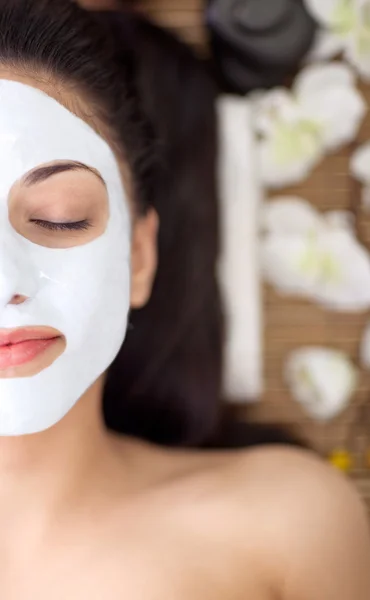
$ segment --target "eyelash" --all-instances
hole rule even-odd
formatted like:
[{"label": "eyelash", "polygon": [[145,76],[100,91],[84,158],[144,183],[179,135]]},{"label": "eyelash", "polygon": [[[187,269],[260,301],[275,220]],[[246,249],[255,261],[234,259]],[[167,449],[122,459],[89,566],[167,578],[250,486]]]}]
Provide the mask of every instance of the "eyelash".
[{"label": "eyelash", "polygon": [[59,231],[86,231],[91,225],[88,220],[82,220],[77,222],[63,223],[56,223],[43,220],[35,219],[31,219],[30,222],[40,227],[54,232]]}]

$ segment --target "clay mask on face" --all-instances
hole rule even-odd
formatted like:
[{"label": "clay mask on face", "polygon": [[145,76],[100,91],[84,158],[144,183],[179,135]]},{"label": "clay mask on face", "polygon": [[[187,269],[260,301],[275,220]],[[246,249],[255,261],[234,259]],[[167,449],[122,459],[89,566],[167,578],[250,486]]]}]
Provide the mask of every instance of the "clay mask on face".
[{"label": "clay mask on face", "polygon": [[[130,217],[117,163],[108,145],[87,125],[54,100],[38,90],[20,83],[2,80],[0,84],[0,333],[13,328],[48,327],[59,330],[67,342],[64,351],[53,363],[33,376],[0,378],[0,435],[21,435],[40,432],[53,426],[65,416],[93,383],[109,366],[117,355],[125,337],[130,293]],[[61,249],[46,247],[33,242],[14,230],[9,215],[9,195],[13,185],[33,169],[55,161],[75,161],[95,169],[105,182],[108,194],[109,216],[104,233],[86,244]],[[24,302],[12,304],[11,300],[17,294],[27,298]]]}]

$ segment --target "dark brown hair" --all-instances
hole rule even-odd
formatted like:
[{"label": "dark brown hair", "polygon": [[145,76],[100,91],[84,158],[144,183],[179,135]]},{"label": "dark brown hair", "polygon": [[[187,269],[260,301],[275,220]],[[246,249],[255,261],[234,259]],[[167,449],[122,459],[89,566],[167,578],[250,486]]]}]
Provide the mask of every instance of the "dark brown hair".
[{"label": "dark brown hair", "polygon": [[[144,309],[132,314],[131,326],[121,353],[109,373],[105,408],[108,422],[121,429],[163,443],[196,445],[210,435],[219,419],[222,358],[222,313],[216,277],[216,266],[218,255],[218,220],[216,178],[216,131],[215,104],[216,90],[213,82],[189,48],[164,31],[144,20],[126,14],[113,17],[119,42],[123,34],[134,55],[136,89],[142,109],[155,131],[157,164],[155,182],[151,187],[150,203],[158,212],[161,225],[159,240],[159,266],[151,299]],[[118,420],[117,398],[122,392],[124,398]],[[124,378],[117,376],[124,369],[126,374]]]},{"label": "dark brown hair", "polygon": [[243,425],[233,426],[224,422],[221,400],[223,321],[216,272],[218,253],[218,205],[216,181],[217,135],[215,112],[216,89],[202,64],[187,46],[145,20],[128,13],[88,13],[69,0],[0,0],[0,62],[33,70],[65,84],[88,97],[97,115],[112,133],[113,139],[125,156],[132,173],[137,204],[142,212],[152,205],[160,216],[159,251],[159,266],[151,299],[146,307],[132,313],[126,341],[109,371],[104,396],[104,412],[107,426],[115,431],[137,436],[162,444],[192,446],[242,446],[259,441],[287,441],[280,435],[250,436]]}]

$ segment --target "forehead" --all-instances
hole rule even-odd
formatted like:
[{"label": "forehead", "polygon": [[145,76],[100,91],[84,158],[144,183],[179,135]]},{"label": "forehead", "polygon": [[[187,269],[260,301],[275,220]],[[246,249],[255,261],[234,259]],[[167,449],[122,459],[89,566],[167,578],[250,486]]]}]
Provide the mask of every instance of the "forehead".
[{"label": "forehead", "polygon": [[16,180],[32,169],[42,164],[60,160],[71,160],[83,163],[96,169],[108,183],[110,178],[119,176],[119,169],[114,154],[106,142],[87,124],[69,111],[57,101],[41,91],[20,82],[5,80],[0,80],[0,193],[6,193]]}]

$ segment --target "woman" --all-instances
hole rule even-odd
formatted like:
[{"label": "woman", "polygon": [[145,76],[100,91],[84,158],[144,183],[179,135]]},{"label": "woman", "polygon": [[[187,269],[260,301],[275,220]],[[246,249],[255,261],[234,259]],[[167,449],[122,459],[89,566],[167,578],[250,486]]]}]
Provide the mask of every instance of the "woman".
[{"label": "woman", "polygon": [[[139,80],[140,69],[130,43],[125,42],[130,33],[125,16],[91,15],[66,0],[0,0],[0,157],[2,207],[0,211],[0,467],[0,595],[3,600],[26,598],[162,598],[286,600],[366,600],[370,597],[369,569],[370,547],[364,510],[352,488],[329,468],[304,452],[281,448],[221,453],[168,449],[107,432],[100,412],[104,394],[118,390],[110,380],[119,377],[113,359],[126,369],[120,350],[125,334],[129,307],[140,308],[148,301],[155,275],[158,221],[150,200],[162,175],[156,160],[162,155]],[[188,434],[183,442],[181,429],[177,437],[182,444],[194,445]]]}]

